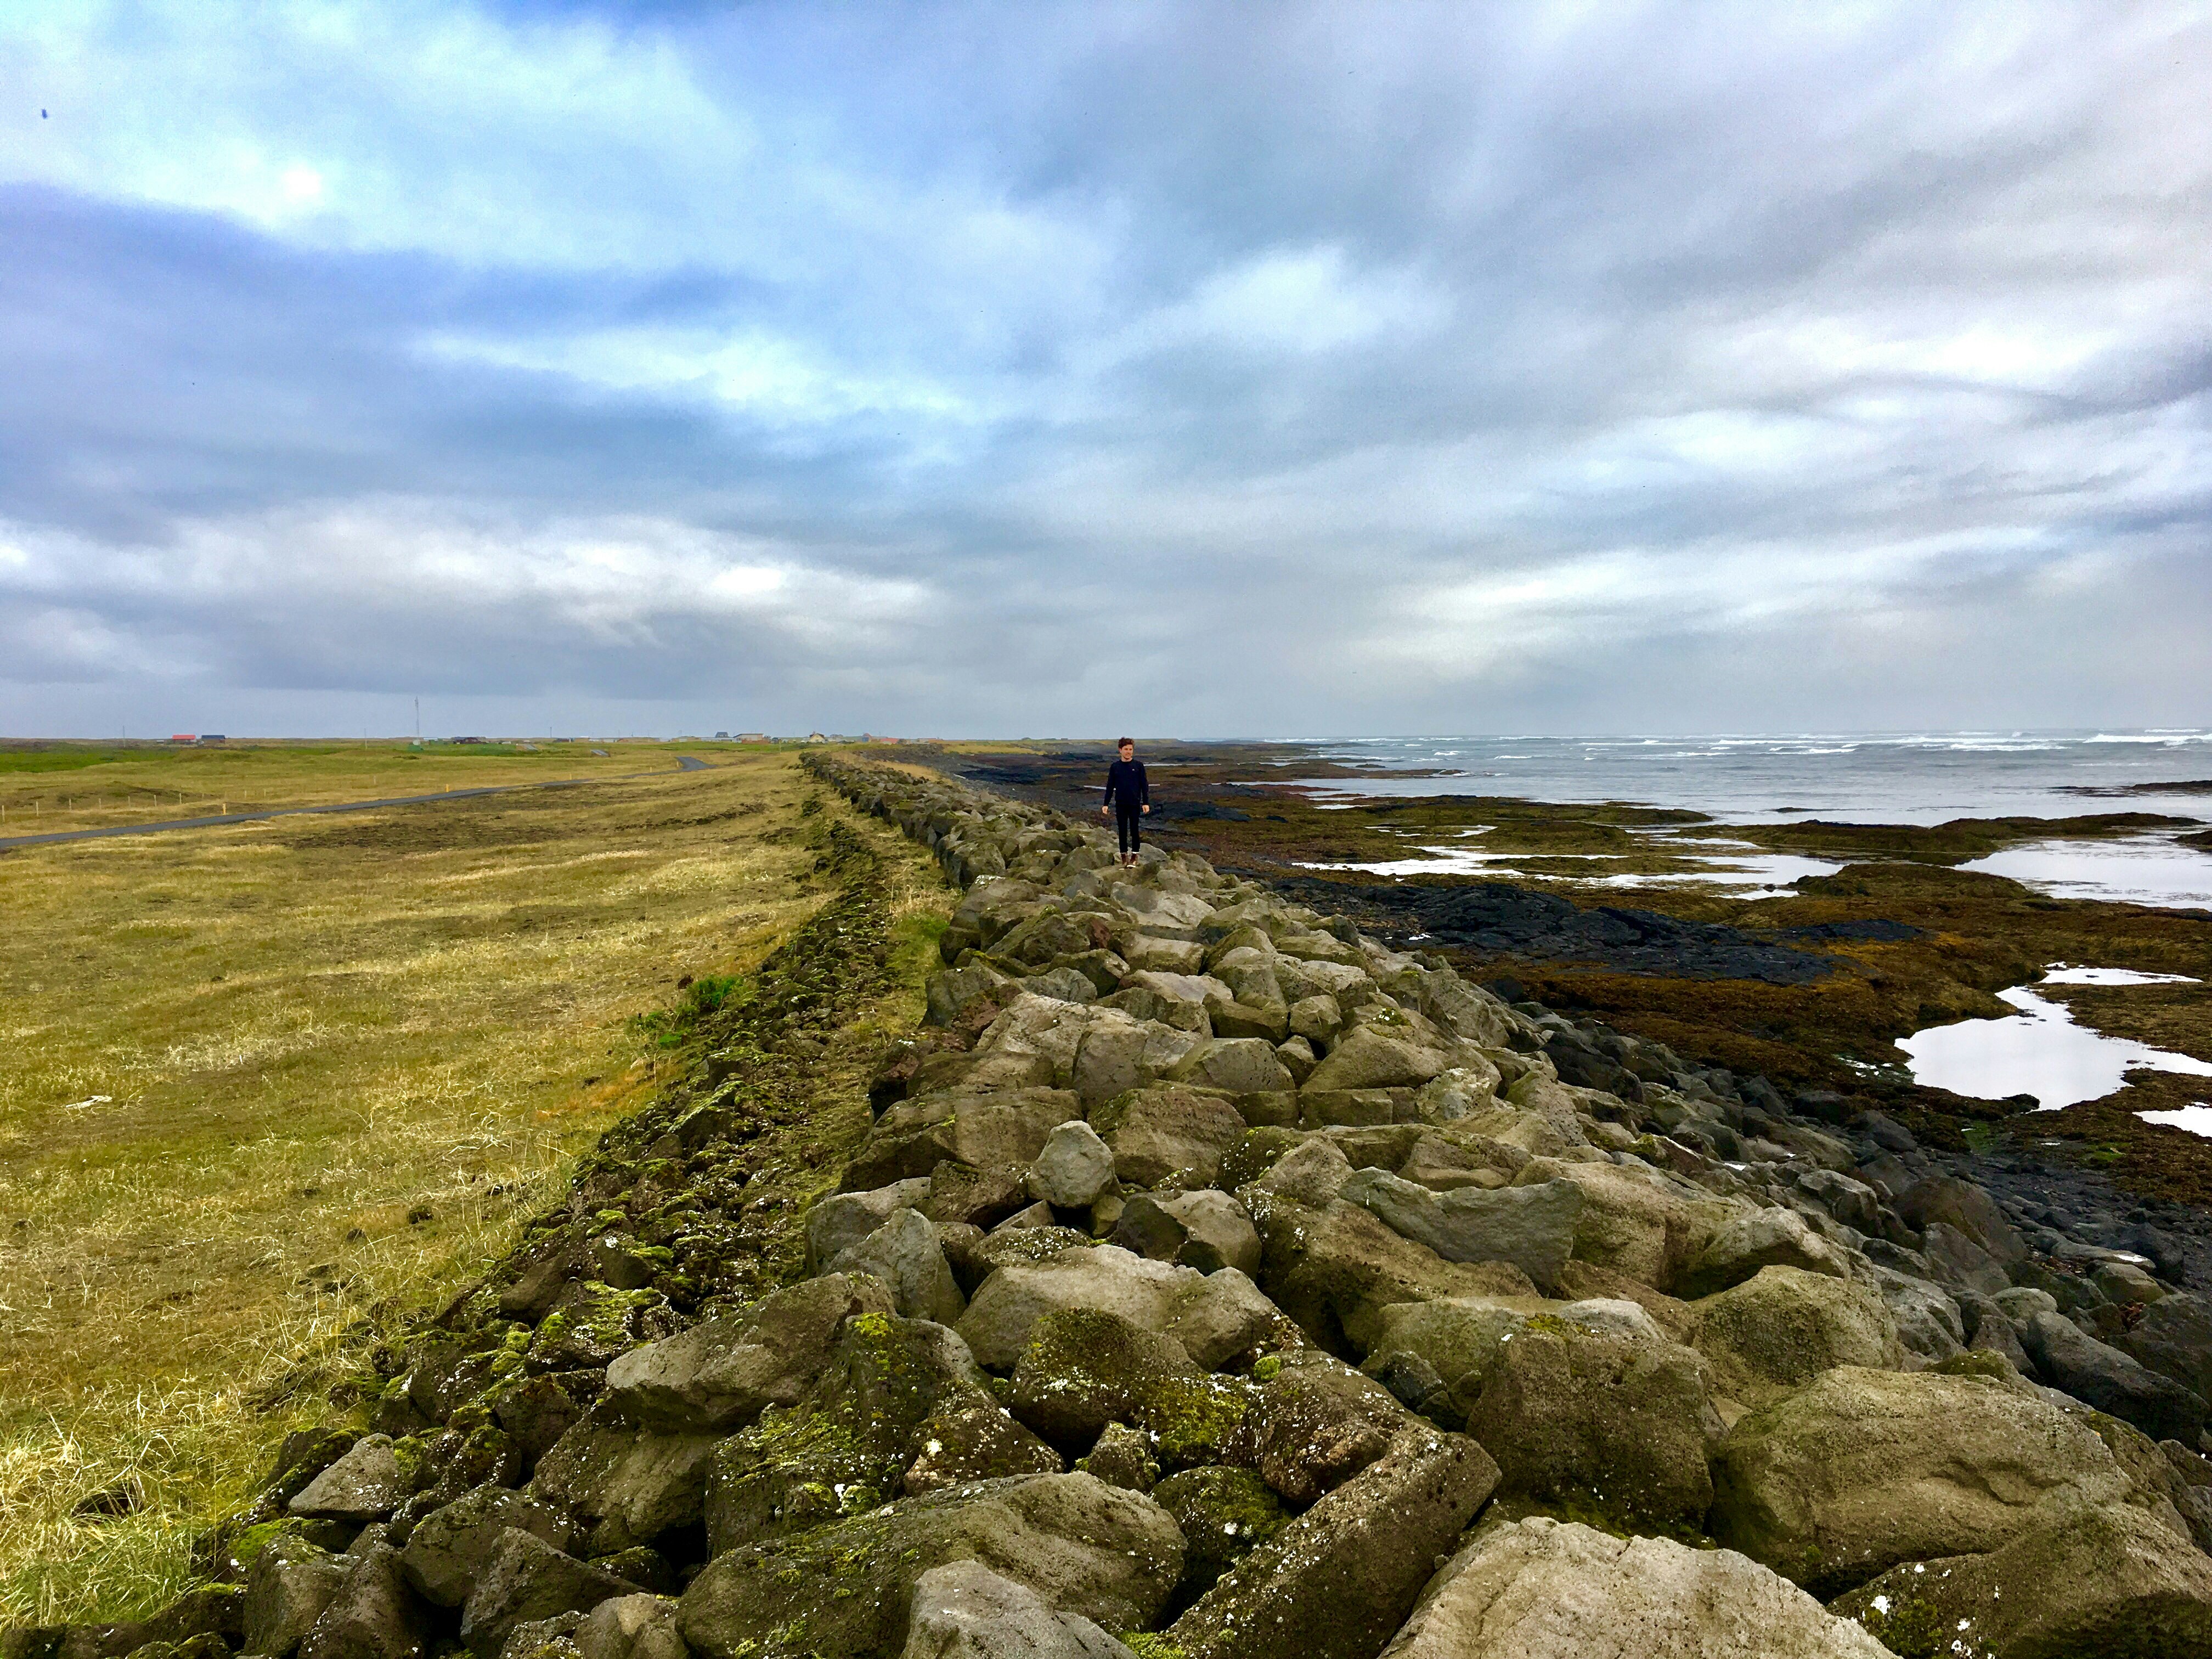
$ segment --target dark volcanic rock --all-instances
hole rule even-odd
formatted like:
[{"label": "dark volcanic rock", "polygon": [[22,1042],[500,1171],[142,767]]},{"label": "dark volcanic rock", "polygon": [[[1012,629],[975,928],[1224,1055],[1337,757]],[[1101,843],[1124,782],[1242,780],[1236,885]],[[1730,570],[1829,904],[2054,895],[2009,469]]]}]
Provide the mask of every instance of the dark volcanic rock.
[{"label": "dark volcanic rock", "polygon": [[1881,918],[1819,923],[1778,930],[1773,936],[1779,941],[1810,943],[1847,942],[1901,943],[1923,937],[1923,929]]},{"label": "dark volcanic rock", "polygon": [[1321,909],[1353,908],[1377,919],[1387,933],[1425,935],[1437,945],[1493,953],[1597,963],[1625,972],[1680,977],[1750,979],[1783,985],[1804,984],[1834,971],[1835,964],[1823,956],[1768,942],[1734,927],[1685,921],[1646,910],[1608,906],[1583,911],[1563,898],[1504,884],[1348,884],[1301,877],[1273,884],[1283,893]]}]

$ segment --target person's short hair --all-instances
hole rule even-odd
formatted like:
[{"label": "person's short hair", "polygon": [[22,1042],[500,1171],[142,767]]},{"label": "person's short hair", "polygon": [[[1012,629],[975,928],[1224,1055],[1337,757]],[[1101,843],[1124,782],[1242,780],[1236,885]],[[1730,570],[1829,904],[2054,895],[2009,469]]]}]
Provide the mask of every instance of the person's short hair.
[{"label": "person's short hair", "polygon": [[1118,749],[1123,747],[1133,747],[1133,738],[1126,736],[1119,738],[1115,746]]}]

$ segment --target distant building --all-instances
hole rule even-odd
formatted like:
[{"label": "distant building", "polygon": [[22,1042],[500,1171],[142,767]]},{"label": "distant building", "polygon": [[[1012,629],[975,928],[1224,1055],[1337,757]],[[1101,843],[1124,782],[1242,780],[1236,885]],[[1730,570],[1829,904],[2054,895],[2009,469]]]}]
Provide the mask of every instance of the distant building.
[{"label": "distant building", "polygon": [[714,734],[716,740],[729,740],[730,733],[725,731],[719,731]]},{"label": "distant building", "polygon": [[734,741],[740,743],[754,743],[765,744],[772,740],[768,734],[761,732],[743,732],[738,734]]},{"label": "distant building", "polygon": [[202,744],[222,743],[227,741],[226,734],[219,733],[204,733],[198,736],[197,741]]},{"label": "distant building", "polygon": [[804,741],[809,744],[823,744],[831,740],[826,736],[819,732],[815,732],[809,734]]},{"label": "distant building", "polygon": [[179,744],[191,744],[198,741],[198,734],[173,734],[168,741]]}]

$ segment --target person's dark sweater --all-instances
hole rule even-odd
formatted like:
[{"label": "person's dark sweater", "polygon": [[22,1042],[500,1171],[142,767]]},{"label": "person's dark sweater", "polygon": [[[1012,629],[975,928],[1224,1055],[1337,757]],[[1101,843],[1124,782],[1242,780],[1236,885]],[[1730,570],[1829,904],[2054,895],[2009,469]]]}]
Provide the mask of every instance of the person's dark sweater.
[{"label": "person's dark sweater", "polygon": [[1149,801],[1148,785],[1145,766],[1140,761],[1116,759],[1110,763],[1105,788],[1104,805],[1112,805],[1118,802],[1123,811],[1132,812]]}]

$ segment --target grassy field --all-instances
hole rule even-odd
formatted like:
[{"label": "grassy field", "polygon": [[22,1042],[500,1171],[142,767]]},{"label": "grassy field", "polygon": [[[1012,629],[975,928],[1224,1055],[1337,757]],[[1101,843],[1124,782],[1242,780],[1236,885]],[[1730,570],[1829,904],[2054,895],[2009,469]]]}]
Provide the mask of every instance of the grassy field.
[{"label": "grassy field", "polygon": [[681,754],[713,763],[774,752],[720,742],[667,744],[650,741],[476,744],[330,742],[239,743],[204,747],[144,744],[63,744],[16,741],[0,744],[0,838],[279,807],[426,794],[448,790],[582,778],[604,780],[675,770]]},{"label": "grassy field", "polygon": [[[370,1322],[428,1304],[475,1273],[560,1183],[564,1161],[651,1088],[659,1051],[639,1017],[678,1000],[684,980],[746,972],[823,897],[799,811],[815,788],[787,753],[735,752],[690,745],[715,769],[684,774],[659,746],[618,747],[604,762],[562,754],[406,757],[327,744],[135,755],[26,770],[21,749],[0,757],[10,834],[31,797],[108,793],[83,814],[124,810],[132,792],[289,803],[592,773],[588,786],[372,812],[27,848],[0,854],[0,1622],[106,1616],[155,1601],[185,1578],[186,1540],[252,1477],[276,1437],[323,1409],[321,1393]],[[89,1494],[130,1490],[136,1510],[115,1519],[73,1513]]]}]

